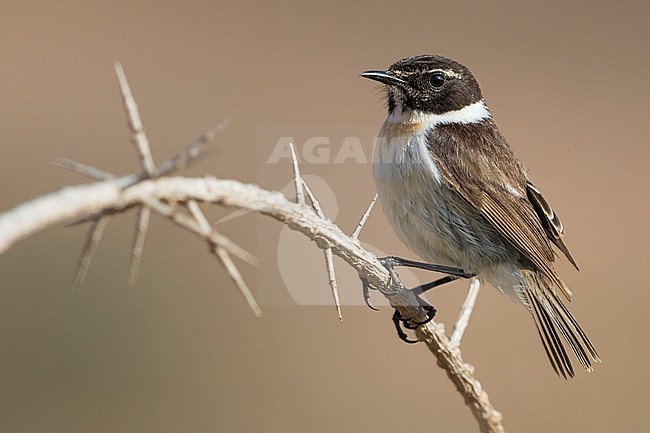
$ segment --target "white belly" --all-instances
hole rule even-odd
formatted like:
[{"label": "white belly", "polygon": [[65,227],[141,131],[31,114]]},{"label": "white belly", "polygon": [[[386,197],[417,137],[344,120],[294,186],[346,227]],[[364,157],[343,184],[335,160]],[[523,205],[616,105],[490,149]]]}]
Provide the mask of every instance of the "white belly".
[{"label": "white belly", "polygon": [[429,151],[426,142],[426,130],[419,124],[387,124],[383,126],[373,156],[373,174],[382,207],[390,223],[400,240],[427,262],[462,267],[465,271],[479,274],[502,262],[507,254],[507,247],[491,226],[457,193],[448,187]]}]

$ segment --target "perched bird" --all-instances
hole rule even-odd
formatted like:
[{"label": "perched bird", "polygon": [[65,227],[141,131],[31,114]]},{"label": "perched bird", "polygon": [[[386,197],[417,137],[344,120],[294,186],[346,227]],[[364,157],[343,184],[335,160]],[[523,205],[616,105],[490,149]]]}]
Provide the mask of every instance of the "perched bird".
[{"label": "perched bird", "polygon": [[365,71],[360,76],[383,83],[386,91],[388,115],[380,131],[373,157],[373,172],[379,198],[387,218],[400,240],[427,262],[457,267],[494,286],[530,311],[551,364],[558,375],[574,377],[574,370],[562,340],[566,342],[581,365],[589,372],[600,359],[590,340],[561,300],[560,295],[570,299],[571,293],[554,268],[553,244],[578,268],[563,240],[564,230],[559,218],[533,183],[527,169],[516,156],[497,126],[482,96],[478,82],[466,67],[451,59],[434,55],[420,55],[399,60],[387,69]]}]

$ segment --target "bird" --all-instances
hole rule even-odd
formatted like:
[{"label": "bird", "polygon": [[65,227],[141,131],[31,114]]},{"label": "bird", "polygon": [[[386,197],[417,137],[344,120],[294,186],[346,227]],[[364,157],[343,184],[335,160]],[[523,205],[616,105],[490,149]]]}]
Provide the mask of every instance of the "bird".
[{"label": "bird", "polygon": [[561,378],[574,377],[575,372],[565,344],[583,368],[590,372],[600,358],[592,342],[562,300],[562,296],[570,301],[572,294],[555,269],[555,246],[578,271],[578,266],[564,242],[564,229],[559,217],[533,182],[528,170],[518,158],[498,128],[483,98],[479,83],[467,67],[452,59],[437,55],[419,55],[398,60],[386,70],[367,70],[360,76],[378,82],[385,88],[387,113],[373,152],[373,175],[380,202],[388,221],[400,240],[426,262],[459,268],[469,275],[474,275],[483,283],[489,283],[530,312],[552,367]]}]

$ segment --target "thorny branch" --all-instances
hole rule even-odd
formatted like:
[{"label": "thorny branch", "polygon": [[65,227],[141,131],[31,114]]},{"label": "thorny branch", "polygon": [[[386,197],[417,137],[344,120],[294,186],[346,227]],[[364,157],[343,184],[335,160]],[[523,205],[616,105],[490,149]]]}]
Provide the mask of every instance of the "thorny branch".
[{"label": "thorny branch", "polygon": [[480,287],[480,282],[477,277],[472,278],[469,288],[467,296],[461,308],[461,311],[458,319],[454,326],[450,339],[452,346],[459,347],[461,340],[466,329],[478,295]]},{"label": "thorny branch", "polygon": [[[289,145],[294,176],[294,180],[296,192],[296,202],[299,204],[305,204],[304,193],[306,192],[309,197],[313,209],[320,218],[326,218],[317,199],[311,191],[309,187],[301,176],[300,171],[299,164],[294,145],[291,142]],[[330,285],[335,305],[339,319],[342,321],[342,314],[338,289],[338,285],[335,272],[332,251],[330,247],[324,249],[325,264],[328,275],[328,281]]]},{"label": "thorny branch", "polygon": [[[74,284],[80,285],[101,239],[109,218],[133,207],[141,209],[133,254],[134,262],[139,261],[150,211],[156,213],[201,237],[208,245],[240,290],[255,313],[259,315],[261,311],[233,261],[231,254],[254,265],[256,258],[210,226],[198,203],[214,204],[269,216],[306,236],[324,250],[331,285],[338,308],[338,296],[332,262],[333,255],[339,256],[373,287],[379,290],[404,317],[413,322],[421,322],[428,316],[412,292],[393,279],[373,254],[362,248],[357,238],[377,198],[375,197],[350,237],[323,215],[317,200],[301,178],[295,149],[292,157],[297,203],[291,202],[282,194],[232,180],[224,180],[213,177],[194,178],[178,177],[164,177],[195,162],[205,154],[205,147],[215,135],[225,127],[226,121],[221,122],[195,140],[177,155],[159,165],[155,166],[136,104],[121,66],[115,65],[133,137],[143,169],[141,173],[118,178],[110,173],[76,162],[60,159],[55,163],[96,179],[96,183],[65,188],[23,204],[0,215],[0,255],[21,240],[56,224],[88,222],[92,225],[82,252]],[[501,414],[492,407],[488,395],[474,376],[474,368],[462,360],[459,344],[478,292],[478,283],[473,283],[451,339],[445,336],[444,326],[433,321],[417,327],[416,334],[419,340],[425,343],[464,398],[478,422],[481,432],[505,432],[501,422]],[[133,263],[130,274],[132,279],[137,275],[137,263]],[[309,196],[312,206],[305,205],[304,192]]]},{"label": "thorny branch", "polygon": [[[328,247],[323,250],[324,252],[326,269],[328,274],[328,279],[333,296],[335,305],[339,319],[342,321],[342,315],[338,290],[338,286],[334,266],[332,249]],[[304,179],[300,178],[302,186],[310,199],[310,201],[314,210],[320,218],[324,219],[326,218],[322,210],[318,201],[307,184]]]}]

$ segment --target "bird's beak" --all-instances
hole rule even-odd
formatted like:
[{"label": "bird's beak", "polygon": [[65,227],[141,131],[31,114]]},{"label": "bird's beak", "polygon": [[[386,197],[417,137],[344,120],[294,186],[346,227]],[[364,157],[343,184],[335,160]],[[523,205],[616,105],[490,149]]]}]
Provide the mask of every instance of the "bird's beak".
[{"label": "bird's beak", "polygon": [[360,74],[361,77],[370,79],[388,85],[393,85],[397,86],[402,87],[408,86],[408,82],[401,79],[390,74],[390,72],[382,70],[368,70]]}]

